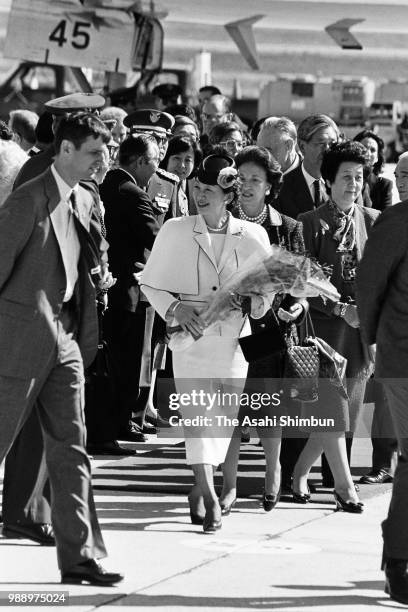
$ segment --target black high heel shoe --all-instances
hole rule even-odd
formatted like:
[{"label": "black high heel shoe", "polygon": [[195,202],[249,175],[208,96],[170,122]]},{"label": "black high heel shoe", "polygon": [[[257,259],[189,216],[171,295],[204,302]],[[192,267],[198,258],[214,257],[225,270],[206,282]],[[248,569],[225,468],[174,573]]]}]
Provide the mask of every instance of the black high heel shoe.
[{"label": "black high heel shoe", "polygon": [[346,502],[334,489],[333,494],[335,499],[336,505],[336,511],[342,511],[352,513],[362,513],[364,505],[362,502]]},{"label": "black high heel shoe", "polygon": [[204,533],[209,534],[215,533],[216,531],[220,530],[222,526],[222,521],[220,517],[220,519],[216,519],[212,511],[207,511],[203,522],[203,529]]},{"label": "black high heel shoe", "polygon": [[269,512],[276,506],[280,499],[281,495],[281,488],[280,486],[278,493],[275,495],[271,494],[271,495],[266,494],[264,490],[263,492],[262,503],[263,507],[266,512]]},{"label": "black high heel shoe", "polygon": [[230,504],[220,504],[221,510],[221,515],[224,516],[228,516],[235,505],[237,500],[237,498],[234,498]]},{"label": "black high heel shoe", "polygon": [[292,489],[293,502],[299,504],[305,504],[309,503],[311,496],[310,492],[309,485],[307,485],[308,491],[307,493],[298,493],[296,492]]}]

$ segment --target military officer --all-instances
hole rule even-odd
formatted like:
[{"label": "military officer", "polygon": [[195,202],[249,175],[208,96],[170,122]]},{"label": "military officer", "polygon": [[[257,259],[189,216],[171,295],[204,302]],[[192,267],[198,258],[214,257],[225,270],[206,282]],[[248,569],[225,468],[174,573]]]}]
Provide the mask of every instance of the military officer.
[{"label": "military officer", "polygon": [[[151,178],[147,188],[147,192],[151,199],[160,225],[167,219],[182,216],[178,203],[178,186],[179,180],[177,176],[162,169],[158,168]],[[165,156],[167,151],[168,141],[172,135],[171,130],[175,122],[174,117],[167,113],[153,109],[142,109],[130,114],[124,119],[125,126],[129,128],[131,134],[148,133],[154,136],[158,144],[160,153],[160,162]]]}]

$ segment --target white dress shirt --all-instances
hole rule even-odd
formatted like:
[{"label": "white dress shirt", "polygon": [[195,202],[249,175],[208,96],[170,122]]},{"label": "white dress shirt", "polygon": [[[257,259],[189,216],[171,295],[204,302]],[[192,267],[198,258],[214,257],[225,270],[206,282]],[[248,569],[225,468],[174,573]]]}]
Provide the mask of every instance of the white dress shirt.
[{"label": "white dress shirt", "polygon": [[68,185],[62,178],[52,163],[51,170],[54,178],[57,184],[60,196],[60,201],[59,205],[65,213],[66,229],[64,233],[66,237],[67,253],[67,257],[65,261],[65,265],[66,281],[67,281],[65,295],[63,301],[68,302],[72,297],[75,285],[78,279],[78,266],[80,254],[80,244],[75,226],[70,198],[73,191],[77,192],[77,185],[73,188]]},{"label": "white dress shirt", "polygon": [[314,202],[315,200],[315,189],[314,184],[316,180],[319,180],[320,186],[320,193],[325,196],[326,192],[325,185],[323,180],[320,176],[320,179],[317,179],[308,173],[305,169],[303,164],[303,162],[301,166],[303,174],[303,175],[307,183],[312,198]]}]

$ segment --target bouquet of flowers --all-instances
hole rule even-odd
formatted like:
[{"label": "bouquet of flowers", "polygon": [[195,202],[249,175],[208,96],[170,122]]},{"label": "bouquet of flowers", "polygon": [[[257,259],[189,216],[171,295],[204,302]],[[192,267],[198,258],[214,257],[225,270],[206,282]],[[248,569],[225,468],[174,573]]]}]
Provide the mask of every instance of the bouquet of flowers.
[{"label": "bouquet of flowers", "polygon": [[321,296],[324,300],[329,299],[335,301],[340,300],[340,295],[328,278],[328,269],[305,255],[296,254],[275,245],[271,245],[269,254],[264,257],[253,256],[215,292],[207,310],[202,315],[208,324],[224,319],[231,310],[231,297],[235,295],[244,296],[265,296],[269,294],[288,293],[295,297],[307,298]]}]

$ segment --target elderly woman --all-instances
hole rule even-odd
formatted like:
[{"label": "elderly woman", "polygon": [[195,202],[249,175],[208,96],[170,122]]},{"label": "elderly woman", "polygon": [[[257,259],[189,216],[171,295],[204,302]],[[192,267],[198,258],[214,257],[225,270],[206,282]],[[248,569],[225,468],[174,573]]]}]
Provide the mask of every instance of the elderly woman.
[{"label": "elderly woman", "polygon": [[[218,465],[224,461],[233,430],[232,424],[217,428],[216,416],[237,417],[239,406],[237,401],[223,403],[221,395],[225,389],[231,391],[231,379],[238,379],[233,390],[239,395],[248,369],[238,342],[239,337],[249,332],[249,326],[238,295],[231,295],[231,309],[228,318],[206,325],[205,312],[213,294],[253,253],[264,257],[269,251],[269,241],[264,228],[235,218],[226,209],[233,203],[236,191],[236,172],[232,158],[224,155],[211,155],[204,159],[199,169],[194,189],[198,215],[168,221],[159,232],[142,276],[142,290],[161,317],[169,322],[170,328],[179,326],[182,331],[179,338],[172,336],[169,345],[173,352],[173,368],[178,393],[186,392],[185,383],[189,378],[190,390],[202,390],[216,398],[211,410],[200,403],[198,416],[211,417],[210,421],[195,427],[189,427],[185,419],[196,414],[193,401],[180,408],[185,427],[186,458],[194,473],[195,484],[189,496],[192,523],[202,524],[206,533],[216,532],[221,526],[221,510],[214,486],[213,474]],[[251,316],[262,316],[270,305],[267,299],[258,296],[251,299]]]},{"label": "elderly woman", "polygon": [[320,262],[332,266],[331,282],[335,285],[342,298],[336,305],[330,302],[324,303],[320,297],[310,299],[311,314],[316,334],[347,359],[346,371],[348,400],[342,397],[336,388],[331,386],[328,380],[320,380],[318,403],[303,404],[305,416],[308,411],[334,419],[335,426],[329,430],[312,430],[309,439],[295,466],[293,488],[294,502],[307,503],[310,497],[307,480],[311,467],[324,451],[334,477],[336,507],[347,512],[360,513],[363,509],[358,499],[351,475],[347,457],[345,433],[352,434],[362,407],[366,383],[371,367],[368,348],[363,345],[359,329],[359,322],[355,302],[355,278],[357,265],[361,258],[368,233],[379,213],[373,209],[361,207],[355,204],[364,184],[364,175],[369,165],[369,154],[361,143],[347,141],[330,146],[323,156],[321,171],[331,199],[315,210],[300,215],[299,219],[303,224],[303,232],[307,251]]},{"label": "elderly woman", "polygon": [[21,167],[30,158],[17,143],[11,140],[6,140],[0,139],[0,206],[2,206],[7,198],[13,190],[13,183]]},{"label": "elderly woman", "polygon": [[373,208],[382,211],[386,208],[392,205],[392,200],[393,184],[391,180],[385,177],[381,176],[385,161],[385,145],[383,140],[376,134],[370,130],[363,130],[354,137],[354,141],[361,142],[366,148],[369,154],[370,173],[365,177],[364,194],[365,192],[365,202],[371,202]]},{"label": "elderly woman", "polygon": [[[280,190],[282,177],[279,166],[267,149],[256,146],[247,146],[235,158],[240,184],[238,204],[232,212],[239,218],[261,226],[266,230],[270,243],[281,246],[296,253],[304,253],[304,245],[301,223],[279,213],[272,205]],[[265,511],[271,511],[279,501],[281,486],[281,468],[280,464],[281,428],[277,427],[257,427],[265,454],[266,464],[265,482],[262,501]],[[307,306],[307,301],[280,294],[275,297],[272,308],[262,319],[256,320],[250,319],[253,334],[259,333],[267,328],[274,329],[284,335],[288,322],[299,322]],[[275,389],[268,388],[268,392],[278,392],[280,388],[280,380],[283,370],[283,352],[278,352],[250,362],[247,376],[249,387],[264,392],[264,380],[269,379],[268,386],[275,384]],[[224,485],[221,497],[221,505],[224,515],[229,513],[236,499],[236,484],[240,442],[238,431],[231,441],[226,460],[223,467]],[[269,407],[265,415],[258,416],[273,416]]]}]

